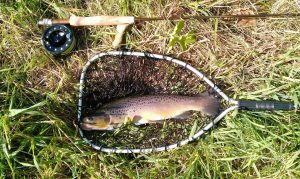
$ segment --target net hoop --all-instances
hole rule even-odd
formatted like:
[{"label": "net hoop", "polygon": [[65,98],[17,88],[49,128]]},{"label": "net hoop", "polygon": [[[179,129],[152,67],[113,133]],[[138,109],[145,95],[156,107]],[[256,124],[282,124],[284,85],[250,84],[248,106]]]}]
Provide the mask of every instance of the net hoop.
[{"label": "net hoop", "polygon": [[84,136],[83,130],[79,126],[79,133],[83,140],[93,148],[96,150],[108,153],[148,153],[153,152],[166,151],[177,148],[177,147],[182,146],[190,142],[194,141],[200,137],[209,130],[217,123],[228,113],[233,110],[237,109],[237,101],[230,98],[224,93],[210,80],[199,71],[190,65],[184,62],[172,57],[163,55],[147,53],[142,52],[118,51],[112,51],[110,52],[100,53],[96,55],[90,59],[88,61],[83,68],[80,79],[79,89],[78,112],[77,121],[79,125],[81,119],[82,113],[83,94],[85,78],[86,73],[90,65],[97,60],[101,59],[102,57],[109,56],[130,56],[143,57],[147,57],[152,60],[165,60],[179,65],[191,71],[192,72],[205,82],[227,102],[233,105],[222,112],[213,120],[200,130],[191,137],[182,140],[176,143],[170,144],[171,145],[149,148],[109,148],[104,146],[100,146],[95,144]]}]

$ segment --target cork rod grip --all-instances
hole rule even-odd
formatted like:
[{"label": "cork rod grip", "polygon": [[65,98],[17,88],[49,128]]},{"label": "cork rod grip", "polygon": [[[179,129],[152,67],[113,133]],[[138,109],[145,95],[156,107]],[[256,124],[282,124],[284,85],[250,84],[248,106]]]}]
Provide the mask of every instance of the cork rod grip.
[{"label": "cork rod grip", "polygon": [[135,21],[133,16],[100,16],[82,17],[72,15],[69,20],[71,26],[99,26],[116,25],[129,24],[133,24],[134,22]]}]

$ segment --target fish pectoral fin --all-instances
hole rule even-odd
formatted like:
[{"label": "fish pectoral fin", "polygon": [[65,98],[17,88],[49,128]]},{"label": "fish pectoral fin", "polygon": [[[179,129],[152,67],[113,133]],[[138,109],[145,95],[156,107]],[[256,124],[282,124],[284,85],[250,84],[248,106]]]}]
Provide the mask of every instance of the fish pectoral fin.
[{"label": "fish pectoral fin", "polygon": [[137,120],[133,123],[136,125],[143,125],[151,123],[149,121],[149,120]]},{"label": "fish pectoral fin", "polygon": [[133,123],[138,126],[141,125],[147,124],[149,122],[143,121],[142,122],[142,117],[138,115],[135,115],[132,119]]},{"label": "fish pectoral fin", "polygon": [[165,121],[163,120],[151,120],[147,118],[143,118],[140,116],[137,115],[133,117],[133,121],[135,125],[142,125],[152,123],[162,123]]},{"label": "fish pectoral fin", "polygon": [[151,120],[146,120],[148,121],[144,120],[142,120],[134,122],[135,125],[143,125],[151,123],[157,123],[157,121]]},{"label": "fish pectoral fin", "polygon": [[135,122],[134,124],[139,126],[140,125],[152,124],[157,123],[155,124],[159,123],[157,124],[163,124],[165,120],[148,120],[148,122],[142,122],[144,121],[139,122]]},{"label": "fish pectoral fin", "polygon": [[194,112],[193,110],[189,110],[191,111],[187,111],[180,114],[171,118],[175,119],[186,119],[191,116]]},{"label": "fish pectoral fin", "polygon": [[149,123],[141,123],[137,122],[133,124],[139,126],[147,124]]},{"label": "fish pectoral fin", "polygon": [[149,120],[149,123],[155,123],[164,124],[165,120],[163,119],[161,120]]},{"label": "fish pectoral fin", "polygon": [[135,115],[132,119],[132,121],[135,123],[137,123],[143,118],[139,115]]}]

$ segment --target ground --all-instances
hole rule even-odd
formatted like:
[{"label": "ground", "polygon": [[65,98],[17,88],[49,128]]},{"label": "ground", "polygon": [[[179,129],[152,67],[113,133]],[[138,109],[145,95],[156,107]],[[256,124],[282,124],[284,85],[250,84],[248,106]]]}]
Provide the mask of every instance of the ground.
[{"label": "ground", "polygon": [[[262,177],[267,178],[300,178],[300,133],[299,112],[295,111],[284,112],[236,111],[227,115],[215,129],[196,142],[172,151],[150,154],[124,155],[100,153],[90,148],[79,136],[76,121],[79,76],[83,66],[88,59],[97,53],[112,50],[115,27],[90,27],[76,30],[78,45],[76,51],[65,57],[53,57],[44,50],[40,42],[43,27],[37,27],[37,21],[42,18],[67,18],[71,14],[84,16],[101,15],[129,15],[145,17],[187,15],[216,15],[247,11],[255,13],[300,13],[300,8],[298,0],[256,1],[249,0],[215,1],[210,0],[195,2],[190,0],[178,1],[168,0],[164,1],[146,0],[81,1],[77,0],[53,1],[48,0],[36,1],[1,1],[0,2],[0,102],[0,162],[0,176],[6,178],[18,178],[22,176],[33,178],[66,177],[91,178],[160,178],[164,177],[173,178],[230,178]],[[132,27],[126,35],[126,48],[138,51],[145,51],[174,56],[188,62],[211,78],[232,98],[281,100],[286,101],[293,101],[295,105],[299,105],[300,93],[300,24],[298,19],[267,18],[246,24],[230,20],[186,20],[182,32],[176,35],[194,38],[185,48],[177,43],[169,45],[175,27],[178,22],[168,22],[164,21],[140,23]]]}]

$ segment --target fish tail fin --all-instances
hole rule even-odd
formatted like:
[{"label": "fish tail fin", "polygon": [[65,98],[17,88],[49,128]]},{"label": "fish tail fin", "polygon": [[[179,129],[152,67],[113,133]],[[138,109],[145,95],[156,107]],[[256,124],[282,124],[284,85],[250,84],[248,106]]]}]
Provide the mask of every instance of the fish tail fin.
[{"label": "fish tail fin", "polygon": [[215,115],[219,114],[220,110],[220,102],[217,98],[212,95],[210,95],[207,93],[205,93],[205,95],[204,93],[202,97],[201,95],[200,101],[201,111],[206,114],[212,116],[217,116]]}]

